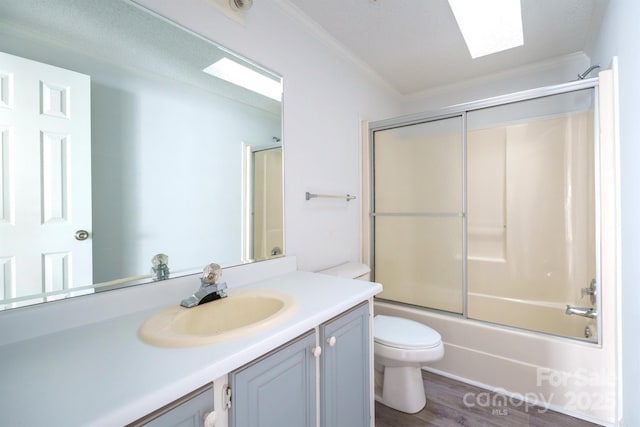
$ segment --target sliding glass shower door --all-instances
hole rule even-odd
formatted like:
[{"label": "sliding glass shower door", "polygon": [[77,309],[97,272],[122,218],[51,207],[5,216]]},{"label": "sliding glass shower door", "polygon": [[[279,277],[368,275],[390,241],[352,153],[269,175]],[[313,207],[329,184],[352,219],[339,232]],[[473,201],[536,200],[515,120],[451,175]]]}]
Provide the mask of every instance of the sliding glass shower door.
[{"label": "sliding glass shower door", "polygon": [[385,284],[381,297],[387,299],[461,314],[463,310],[463,197],[463,155],[462,116],[453,117],[384,130],[376,132],[373,150],[375,201],[375,279]]},{"label": "sliding glass shower door", "polygon": [[468,192],[467,274],[468,286],[468,317],[566,336],[591,338],[597,336],[596,318],[565,314],[567,306],[597,310],[594,302],[584,292],[597,277],[596,234],[596,199],[593,90],[584,90],[468,112],[467,118]]},{"label": "sliding glass shower door", "polygon": [[379,298],[459,314],[474,319],[569,337],[597,340],[598,282],[598,195],[597,180],[598,160],[594,118],[595,90],[588,88],[494,105],[471,108],[443,119],[407,123],[374,130],[372,144],[373,198],[372,229],[374,278],[385,286]]}]

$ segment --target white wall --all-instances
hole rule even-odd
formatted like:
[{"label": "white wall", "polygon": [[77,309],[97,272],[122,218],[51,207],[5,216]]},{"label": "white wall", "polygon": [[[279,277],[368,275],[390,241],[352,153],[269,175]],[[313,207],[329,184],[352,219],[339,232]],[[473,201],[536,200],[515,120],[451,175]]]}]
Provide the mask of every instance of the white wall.
[{"label": "white wall", "polygon": [[638,408],[640,392],[640,344],[638,338],[640,334],[640,264],[637,257],[640,252],[640,228],[637,224],[640,213],[640,193],[637,186],[640,181],[640,129],[638,125],[638,117],[640,113],[640,55],[638,55],[637,42],[640,38],[640,29],[637,18],[640,14],[640,3],[635,0],[610,0],[602,26],[592,56],[594,62],[608,68],[613,56],[618,56],[619,72],[620,142],[621,242],[621,276],[622,364],[623,410],[624,425],[632,426],[640,425],[640,412]]},{"label": "white wall", "polygon": [[301,270],[315,270],[345,261],[359,259],[359,203],[325,199],[305,200],[305,192],[345,194],[350,193],[359,196],[359,123],[361,119],[378,120],[398,114],[397,104],[392,93],[352,62],[336,52],[332,46],[311,35],[309,29],[291,16],[294,12],[278,0],[256,1],[242,25],[224,15],[212,4],[214,0],[138,0],[137,2],[231,49],[284,76],[284,130],[283,134],[285,173],[285,250],[288,255],[296,255]]}]

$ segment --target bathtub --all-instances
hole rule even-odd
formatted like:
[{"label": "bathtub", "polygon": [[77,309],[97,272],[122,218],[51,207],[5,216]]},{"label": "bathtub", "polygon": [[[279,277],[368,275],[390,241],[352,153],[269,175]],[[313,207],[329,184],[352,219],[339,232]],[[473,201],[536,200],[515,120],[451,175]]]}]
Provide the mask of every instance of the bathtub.
[{"label": "bathtub", "polygon": [[468,317],[498,324],[511,326],[534,331],[539,331],[560,336],[572,337],[597,342],[597,320],[573,315],[565,314],[566,304],[556,302],[518,299],[478,293],[468,292],[467,297]]}]

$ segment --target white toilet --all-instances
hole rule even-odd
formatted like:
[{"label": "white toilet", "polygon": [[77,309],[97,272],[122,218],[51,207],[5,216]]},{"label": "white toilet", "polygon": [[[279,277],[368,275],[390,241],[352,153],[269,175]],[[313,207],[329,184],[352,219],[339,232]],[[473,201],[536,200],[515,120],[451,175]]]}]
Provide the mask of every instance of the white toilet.
[{"label": "white toilet", "polygon": [[[375,388],[375,399],[385,405],[397,410],[408,413],[417,413],[426,405],[426,397],[421,372],[421,368],[430,362],[440,360],[444,354],[444,348],[440,334],[436,331],[418,322],[400,317],[375,315],[373,328],[374,340]],[[342,277],[363,280],[370,280],[370,270],[367,265],[356,263],[348,263],[320,271],[320,273]]]},{"label": "white toilet", "polygon": [[419,412],[426,405],[426,397],[421,372],[421,368],[430,362],[440,360],[444,354],[444,347],[439,333],[432,329],[418,322],[403,318],[390,316],[376,315],[374,319],[374,344],[376,400],[385,405],[402,412],[413,413]]}]

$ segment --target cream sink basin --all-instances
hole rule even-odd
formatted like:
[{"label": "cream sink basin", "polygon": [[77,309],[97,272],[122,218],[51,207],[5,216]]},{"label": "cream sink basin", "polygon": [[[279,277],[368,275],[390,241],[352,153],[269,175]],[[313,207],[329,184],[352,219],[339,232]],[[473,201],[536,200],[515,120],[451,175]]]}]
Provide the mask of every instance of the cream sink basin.
[{"label": "cream sink basin", "polygon": [[150,344],[163,347],[192,347],[223,342],[255,333],[282,322],[294,312],[297,306],[295,299],[289,295],[281,292],[270,290],[232,290],[228,292],[228,297],[191,308],[186,308],[179,305],[172,306],[155,314],[145,321],[138,331],[139,337],[144,341]]}]

